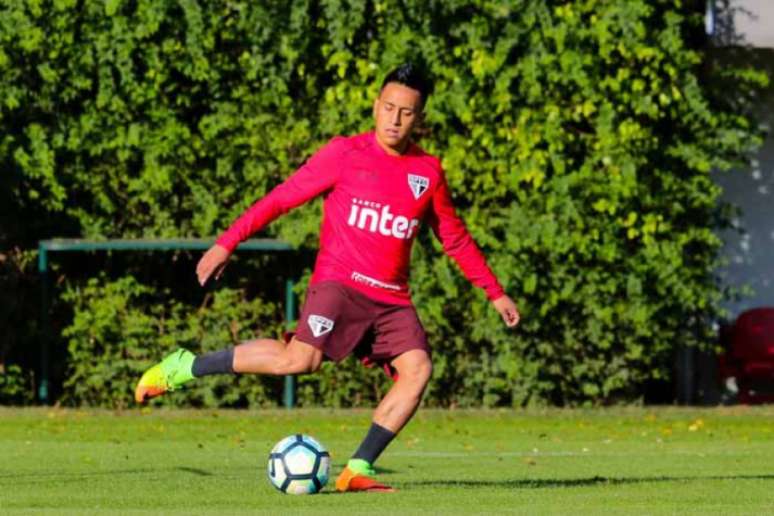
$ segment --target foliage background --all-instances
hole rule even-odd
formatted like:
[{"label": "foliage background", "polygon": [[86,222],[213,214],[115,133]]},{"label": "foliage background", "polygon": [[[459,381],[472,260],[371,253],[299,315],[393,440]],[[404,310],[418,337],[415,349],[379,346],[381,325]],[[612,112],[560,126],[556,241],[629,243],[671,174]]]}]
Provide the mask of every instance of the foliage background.
[{"label": "foliage background", "polygon": [[[423,62],[437,81],[420,144],[441,156],[459,210],[507,290],[520,304],[524,321],[516,332],[506,331],[481,293],[471,288],[426,232],[418,240],[413,259],[413,296],[432,340],[436,367],[427,402],[443,406],[607,403],[640,399],[648,382],[670,379],[675,347],[709,345],[723,287],[713,275],[720,243],[714,231],[727,225],[728,209],[720,205],[708,171],[742,165],[760,138],[752,113],[756,91],[768,83],[764,73],[741,65],[715,68],[703,34],[702,1],[586,0],[562,3],[538,0],[362,1],[330,0],[199,2],[192,0],[78,2],[1,0],[0,7],[0,155],[3,205],[11,208],[2,218],[3,285],[18,285],[5,295],[4,333],[14,336],[1,349],[0,361],[23,364],[14,383],[34,382],[28,343],[36,338],[32,252],[38,239],[52,236],[115,237],[198,237],[217,234],[242,211],[286,177],[331,136],[369,129],[371,101],[386,70],[407,59]],[[243,259],[220,292],[197,293],[181,270],[192,267],[196,257],[182,256],[60,263],[56,278],[62,296],[53,317],[58,339],[62,403],[125,406],[138,373],[169,348],[184,343],[198,352],[256,334],[277,334],[282,324],[271,258]],[[379,374],[350,364],[299,380],[301,404],[370,404],[389,387]],[[276,379],[217,379],[163,402],[237,406],[277,403]],[[307,250],[317,245],[318,202],[288,215],[264,231]]]}]

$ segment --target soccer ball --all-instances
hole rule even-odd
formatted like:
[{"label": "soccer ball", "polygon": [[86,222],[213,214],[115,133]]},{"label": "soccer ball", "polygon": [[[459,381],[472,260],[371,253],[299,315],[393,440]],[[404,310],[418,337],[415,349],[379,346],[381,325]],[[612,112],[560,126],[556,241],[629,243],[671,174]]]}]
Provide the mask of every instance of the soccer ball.
[{"label": "soccer ball", "polygon": [[308,435],[296,434],[283,439],[276,444],[270,453],[267,470],[269,479],[273,486],[283,493],[290,494],[314,494],[320,491],[328,481],[330,462],[330,456],[327,450],[316,440]]}]

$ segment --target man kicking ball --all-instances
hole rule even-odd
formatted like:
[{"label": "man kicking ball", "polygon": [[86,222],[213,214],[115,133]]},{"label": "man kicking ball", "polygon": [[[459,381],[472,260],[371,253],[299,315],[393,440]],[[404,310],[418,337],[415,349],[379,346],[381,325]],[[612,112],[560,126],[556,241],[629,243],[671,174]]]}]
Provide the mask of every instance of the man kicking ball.
[{"label": "man kicking ball", "polygon": [[422,223],[428,223],[443,245],[444,252],[456,261],[469,281],[483,289],[509,328],[517,325],[520,315],[514,302],[507,296],[454,209],[440,161],[411,142],[411,133],[421,118],[432,85],[413,65],[405,64],[387,74],[373,107],[374,131],[350,137],[336,137],[314,154],[298,171],[247,210],[200,259],[195,272],[202,286],[212,277],[217,278],[237,245],[284,213],[319,195],[325,195],[319,250],[296,333],[288,343],[272,339],[255,339],[227,349],[198,356],[181,348],[144,373],[136,388],[135,397],[139,404],[202,376],[214,374],[260,374],[283,375],[310,373],[318,370],[324,357],[337,362],[353,353],[367,364],[383,365],[395,382],[376,409],[366,437],[336,481],[337,491],[393,491],[375,479],[374,462],[416,411],[433,369],[426,336],[410,298],[408,283],[410,250]]}]

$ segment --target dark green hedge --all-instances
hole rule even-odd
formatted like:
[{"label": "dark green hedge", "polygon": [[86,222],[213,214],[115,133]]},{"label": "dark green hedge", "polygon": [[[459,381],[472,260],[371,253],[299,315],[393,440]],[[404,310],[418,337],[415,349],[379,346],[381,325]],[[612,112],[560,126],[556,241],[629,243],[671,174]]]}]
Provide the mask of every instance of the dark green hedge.
[{"label": "dark green hedge", "polygon": [[[669,377],[675,347],[708,343],[722,288],[712,273],[720,243],[713,230],[726,220],[708,171],[741,164],[759,139],[750,112],[755,89],[767,83],[764,74],[747,68],[712,69],[702,34],[703,1],[587,0],[562,3],[539,0],[447,0],[200,2],[194,1],[27,2],[3,0],[0,21],[0,157],[16,202],[59,217],[47,229],[74,227],[86,237],[211,236],[291,172],[329,137],[370,128],[370,106],[385,71],[408,58],[424,61],[437,81],[421,143],[431,152],[440,154],[462,216],[524,314],[518,331],[506,331],[480,292],[474,291],[426,233],[417,244],[412,278],[416,304],[431,336],[436,366],[428,401],[442,405],[498,405],[602,403],[640,398],[644,383]],[[123,280],[72,286],[64,301],[75,311],[74,321],[67,330],[72,373],[63,400],[117,406],[130,400],[127,388],[147,362],[178,341],[207,348],[229,343],[215,321],[235,317],[243,329],[260,316],[236,305],[268,307],[273,300],[248,299],[237,292],[224,292],[235,304],[219,316],[216,302],[203,317],[196,308],[157,294],[161,286]],[[301,380],[302,399],[309,403],[369,403],[386,388],[381,377],[350,367]],[[316,244],[319,205],[292,212],[265,232],[307,247]],[[213,397],[198,389],[187,398],[201,404],[267,403],[270,382],[240,380]],[[121,305],[131,301],[140,317],[118,317],[101,309],[103,295]],[[257,328],[279,325],[278,308]],[[98,395],[80,386],[112,386]]]}]

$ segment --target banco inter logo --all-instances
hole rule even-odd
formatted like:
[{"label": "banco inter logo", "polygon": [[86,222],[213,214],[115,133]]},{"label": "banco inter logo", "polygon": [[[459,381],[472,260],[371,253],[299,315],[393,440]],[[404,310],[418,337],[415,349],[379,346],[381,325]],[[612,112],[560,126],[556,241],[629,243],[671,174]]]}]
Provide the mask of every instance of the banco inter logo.
[{"label": "banco inter logo", "polygon": [[326,317],[314,314],[311,314],[308,318],[308,324],[313,333],[314,337],[319,337],[331,331],[334,325],[334,322]]},{"label": "banco inter logo", "polygon": [[390,210],[390,205],[359,199],[353,199],[350,213],[347,223],[350,226],[369,231],[373,233],[379,233],[385,236],[391,236],[400,239],[409,239],[413,237],[419,224],[417,219],[409,219],[405,216],[393,214]]}]

